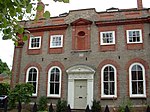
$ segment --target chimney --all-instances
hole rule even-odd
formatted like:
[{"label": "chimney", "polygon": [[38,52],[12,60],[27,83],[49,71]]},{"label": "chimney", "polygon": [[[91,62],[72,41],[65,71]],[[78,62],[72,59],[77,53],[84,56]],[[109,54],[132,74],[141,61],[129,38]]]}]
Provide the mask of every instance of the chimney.
[{"label": "chimney", "polygon": [[[39,9],[41,10],[37,10],[36,15],[37,18],[40,19],[44,18],[43,13],[44,15],[44,12],[45,6],[43,2],[40,1],[42,0],[39,0],[38,5],[37,3],[37,7],[41,6],[40,7]],[[42,10],[41,8],[42,6]]]},{"label": "chimney", "polygon": [[137,0],[137,8],[139,9],[143,9],[143,5],[142,0]]}]

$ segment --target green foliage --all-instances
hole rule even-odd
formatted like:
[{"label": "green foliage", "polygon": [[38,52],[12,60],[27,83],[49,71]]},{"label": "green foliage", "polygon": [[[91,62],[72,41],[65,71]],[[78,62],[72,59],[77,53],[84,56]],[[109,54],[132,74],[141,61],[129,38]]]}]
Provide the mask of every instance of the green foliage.
[{"label": "green foliage", "polygon": [[0,95],[8,95],[10,91],[10,85],[6,83],[1,83],[0,86]]},{"label": "green foliage", "polygon": [[[39,5],[36,9],[34,7],[31,1],[33,1],[31,0],[0,0],[0,31],[4,32],[3,33],[3,37],[1,37],[5,40],[8,39],[12,39],[17,44],[18,39],[19,39],[17,35],[15,34],[24,34],[25,30],[24,31],[24,26],[20,25],[19,22],[23,20],[23,17],[28,17],[26,18],[30,20],[34,15],[33,13],[32,15],[32,10],[39,10],[39,11],[43,9],[43,7]],[[50,14],[47,10],[44,14],[45,19],[50,17]],[[69,3],[69,0],[53,0],[56,1],[62,2],[66,3]],[[39,1],[41,0],[32,0],[34,1]],[[27,35],[22,35],[25,36]]]},{"label": "green foliage", "polygon": [[21,102],[28,103],[30,100],[31,95],[32,97],[33,89],[33,85],[32,85],[28,83],[21,83],[23,84],[18,84],[10,91],[9,98],[9,106],[11,107],[15,106],[16,102]]},{"label": "green foliage", "polygon": [[67,102],[63,100],[58,100],[56,107],[56,112],[66,112],[67,110]]},{"label": "green foliage", "polygon": [[2,62],[1,58],[0,60],[0,74],[4,73],[5,75],[7,72],[8,76],[10,74],[10,70],[8,66],[5,62]]},{"label": "green foliage", "polygon": [[47,97],[45,96],[41,96],[39,99],[38,106],[39,104],[38,109],[40,111],[45,111],[47,108]]},{"label": "green foliage", "polygon": [[91,108],[92,112],[101,112],[101,108],[100,101],[98,101],[94,100]]},{"label": "green foliage", "polygon": [[131,110],[132,104],[131,100],[129,99],[125,100],[124,99],[121,105],[119,105],[119,110],[117,111],[121,112],[125,112],[125,107],[128,106],[129,108],[129,110]]}]

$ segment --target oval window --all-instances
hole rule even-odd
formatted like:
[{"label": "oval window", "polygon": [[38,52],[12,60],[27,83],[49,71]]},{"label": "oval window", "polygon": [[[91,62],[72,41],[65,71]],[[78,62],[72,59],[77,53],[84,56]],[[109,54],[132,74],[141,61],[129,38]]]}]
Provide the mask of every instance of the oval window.
[{"label": "oval window", "polygon": [[84,31],[80,31],[79,33],[78,31],[78,36],[84,36],[85,34],[85,32]]}]

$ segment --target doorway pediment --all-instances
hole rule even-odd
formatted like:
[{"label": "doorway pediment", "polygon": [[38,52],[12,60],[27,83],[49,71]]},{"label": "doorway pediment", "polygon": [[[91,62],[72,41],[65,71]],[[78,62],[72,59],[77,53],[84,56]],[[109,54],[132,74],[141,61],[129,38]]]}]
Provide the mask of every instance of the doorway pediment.
[{"label": "doorway pediment", "polygon": [[71,23],[72,27],[73,26],[86,25],[91,25],[92,23],[92,21],[81,18],[80,18],[76,20]]},{"label": "doorway pediment", "polygon": [[70,67],[66,72],[69,74],[73,74],[84,73],[88,74],[86,73],[93,74],[95,73],[95,70],[92,68],[88,66],[84,65],[77,65],[72,67]]}]

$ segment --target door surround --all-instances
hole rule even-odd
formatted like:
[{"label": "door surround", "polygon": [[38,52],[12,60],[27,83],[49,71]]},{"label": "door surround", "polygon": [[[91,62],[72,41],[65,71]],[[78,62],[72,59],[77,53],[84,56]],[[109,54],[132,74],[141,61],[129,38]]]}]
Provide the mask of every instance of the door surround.
[{"label": "door surround", "polygon": [[74,84],[75,80],[83,80],[83,79],[87,80],[87,106],[88,104],[91,108],[93,99],[93,94],[94,78],[95,70],[92,68],[88,66],[84,65],[76,65],[72,67],[71,67],[68,69],[66,71],[68,75],[68,97],[67,101],[68,99],[68,104],[70,104],[70,106],[73,110],[74,108]]}]

